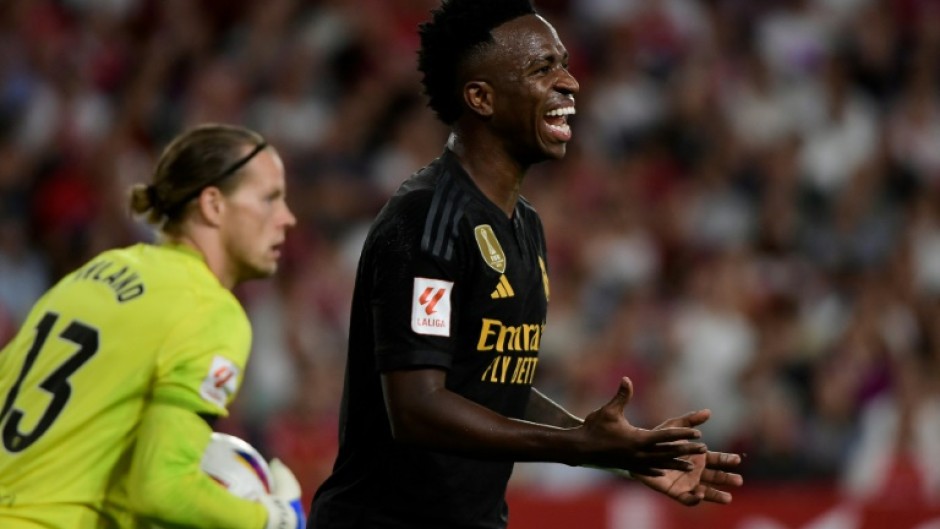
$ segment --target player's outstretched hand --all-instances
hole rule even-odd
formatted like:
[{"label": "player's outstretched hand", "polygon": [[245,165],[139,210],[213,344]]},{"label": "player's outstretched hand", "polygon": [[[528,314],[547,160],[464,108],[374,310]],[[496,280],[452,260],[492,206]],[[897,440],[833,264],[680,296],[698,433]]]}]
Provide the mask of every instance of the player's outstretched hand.
[{"label": "player's outstretched hand", "polygon": [[301,504],[301,488],[296,478],[287,466],[282,463],[278,458],[271,460],[269,464],[272,480],[271,487],[272,491],[270,495],[262,497],[261,502],[268,509],[268,516],[265,529],[303,529],[306,523],[304,510]]},{"label": "player's outstretched hand", "polygon": [[[693,506],[703,501],[724,504],[732,503],[732,494],[721,489],[729,487],[739,487],[744,483],[741,474],[730,472],[740,464],[741,458],[739,454],[709,451],[703,454],[696,454],[682,457],[693,465],[689,472],[667,471],[660,476],[652,476],[634,475],[636,479],[654,490],[661,492],[685,505]],[[711,414],[709,409],[692,412],[663,422],[656,429],[670,429],[678,427],[696,427],[707,421]]]},{"label": "player's outstretched hand", "polygon": [[623,377],[616,395],[610,402],[587,416],[581,429],[586,437],[585,444],[588,448],[588,460],[582,463],[586,465],[624,469],[636,476],[664,476],[668,470],[683,473],[694,470],[694,466],[687,458],[694,455],[704,456],[707,449],[704,444],[691,441],[700,437],[700,432],[690,425],[663,425],[653,430],[638,428],[630,424],[624,416],[624,409],[632,397],[633,387],[629,378]]}]

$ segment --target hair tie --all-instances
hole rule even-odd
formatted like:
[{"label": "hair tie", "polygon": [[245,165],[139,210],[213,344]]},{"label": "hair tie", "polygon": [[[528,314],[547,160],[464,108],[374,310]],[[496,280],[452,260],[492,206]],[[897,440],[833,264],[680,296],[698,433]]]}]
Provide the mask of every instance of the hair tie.
[{"label": "hair tie", "polygon": [[215,186],[248,163],[251,160],[268,145],[264,140],[253,148],[248,154],[234,162],[219,173],[201,184],[200,186],[193,190],[182,198],[171,207],[164,208],[168,215],[175,213],[191,200],[197,197],[206,187]]},{"label": "hair tie", "polygon": [[151,207],[151,208],[155,209],[159,202],[159,198],[157,194],[156,188],[152,184],[148,184],[145,188],[145,192]]}]

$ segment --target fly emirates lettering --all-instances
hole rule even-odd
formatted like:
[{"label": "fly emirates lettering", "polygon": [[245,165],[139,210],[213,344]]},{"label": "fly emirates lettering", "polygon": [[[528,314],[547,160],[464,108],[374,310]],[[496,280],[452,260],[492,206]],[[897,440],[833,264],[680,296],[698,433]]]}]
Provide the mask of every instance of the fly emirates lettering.
[{"label": "fly emirates lettering", "polygon": [[524,324],[516,326],[504,324],[498,320],[483,318],[477,350],[481,352],[495,351],[497,354],[483,373],[480,380],[487,382],[505,384],[532,384],[538,360],[537,356],[524,356],[506,355],[502,353],[523,352],[538,353],[544,324]]}]

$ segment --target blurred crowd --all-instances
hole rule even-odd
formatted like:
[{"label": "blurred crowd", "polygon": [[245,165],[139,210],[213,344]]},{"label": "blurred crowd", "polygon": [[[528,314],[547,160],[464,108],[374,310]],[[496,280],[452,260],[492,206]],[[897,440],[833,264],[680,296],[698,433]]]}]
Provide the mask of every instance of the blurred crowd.
[{"label": "blurred crowd", "polygon": [[[571,69],[582,85],[566,160],[538,165],[527,177],[523,193],[541,213],[548,237],[552,298],[535,385],[580,415],[609,401],[622,375],[631,376],[636,392],[627,416],[646,428],[667,417],[707,406],[715,416],[702,428],[712,448],[746,452],[744,474],[749,481],[829,480],[856,497],[940,502],[940,116],[940,0],[541,0],[536,7],[555,25],[571,54]],[[262,132],[286,160],[290,202],[299,219],[277,277],[238,289],[254,327],[254,350],[244,387],[224,428],[289,461],[309,493],[327,474],[335,454],[350,299],[360,245],[370,221],[401,181],[441,152],[447,133],[426,107],[415,66],[416,28],[438,0],[4,0],[0,5],[0,345],[7,341],[45,288],[101,249],[153,239],[153,232],[127,214],[126,189],[145,180],[166,141],[186,126],[211,121],[244,124]],[[601,472],[548,465],[521,465],[513,482],[519,486],[581,487],[607,479]]]}]

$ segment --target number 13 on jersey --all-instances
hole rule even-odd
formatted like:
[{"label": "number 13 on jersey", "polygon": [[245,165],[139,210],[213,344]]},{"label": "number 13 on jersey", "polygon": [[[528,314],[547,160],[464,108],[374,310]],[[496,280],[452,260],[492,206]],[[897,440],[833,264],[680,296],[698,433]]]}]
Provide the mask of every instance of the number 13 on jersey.
[{"label": "number 13 on jersey", "polygon": [[[36,335],[31,347],[27,353],[16,380],[3,398],[3,404],[0,410],[0,439],[4,448],[10,452],[16,453],[24,450],[34,443],[50,428],[63,410],[72,394],[69,378],[97,352],[99,347],[99,333],[96,329],[78,321],[72,321],[58,334],[57,339],[66,342],[73,351],[63,357],[47,374],[40,374],[37,388],[48,393],[48,405],[34,417],[27,418],[23,410],[16,407],[17,399],[21,392],[36,391],[34,387],[24,387],[24,383],[47,342],[54,327],[59,318],[58,314],[48,311],[36,326]],[[35,424],[29,431],[20,430],[24,424]]]}]

